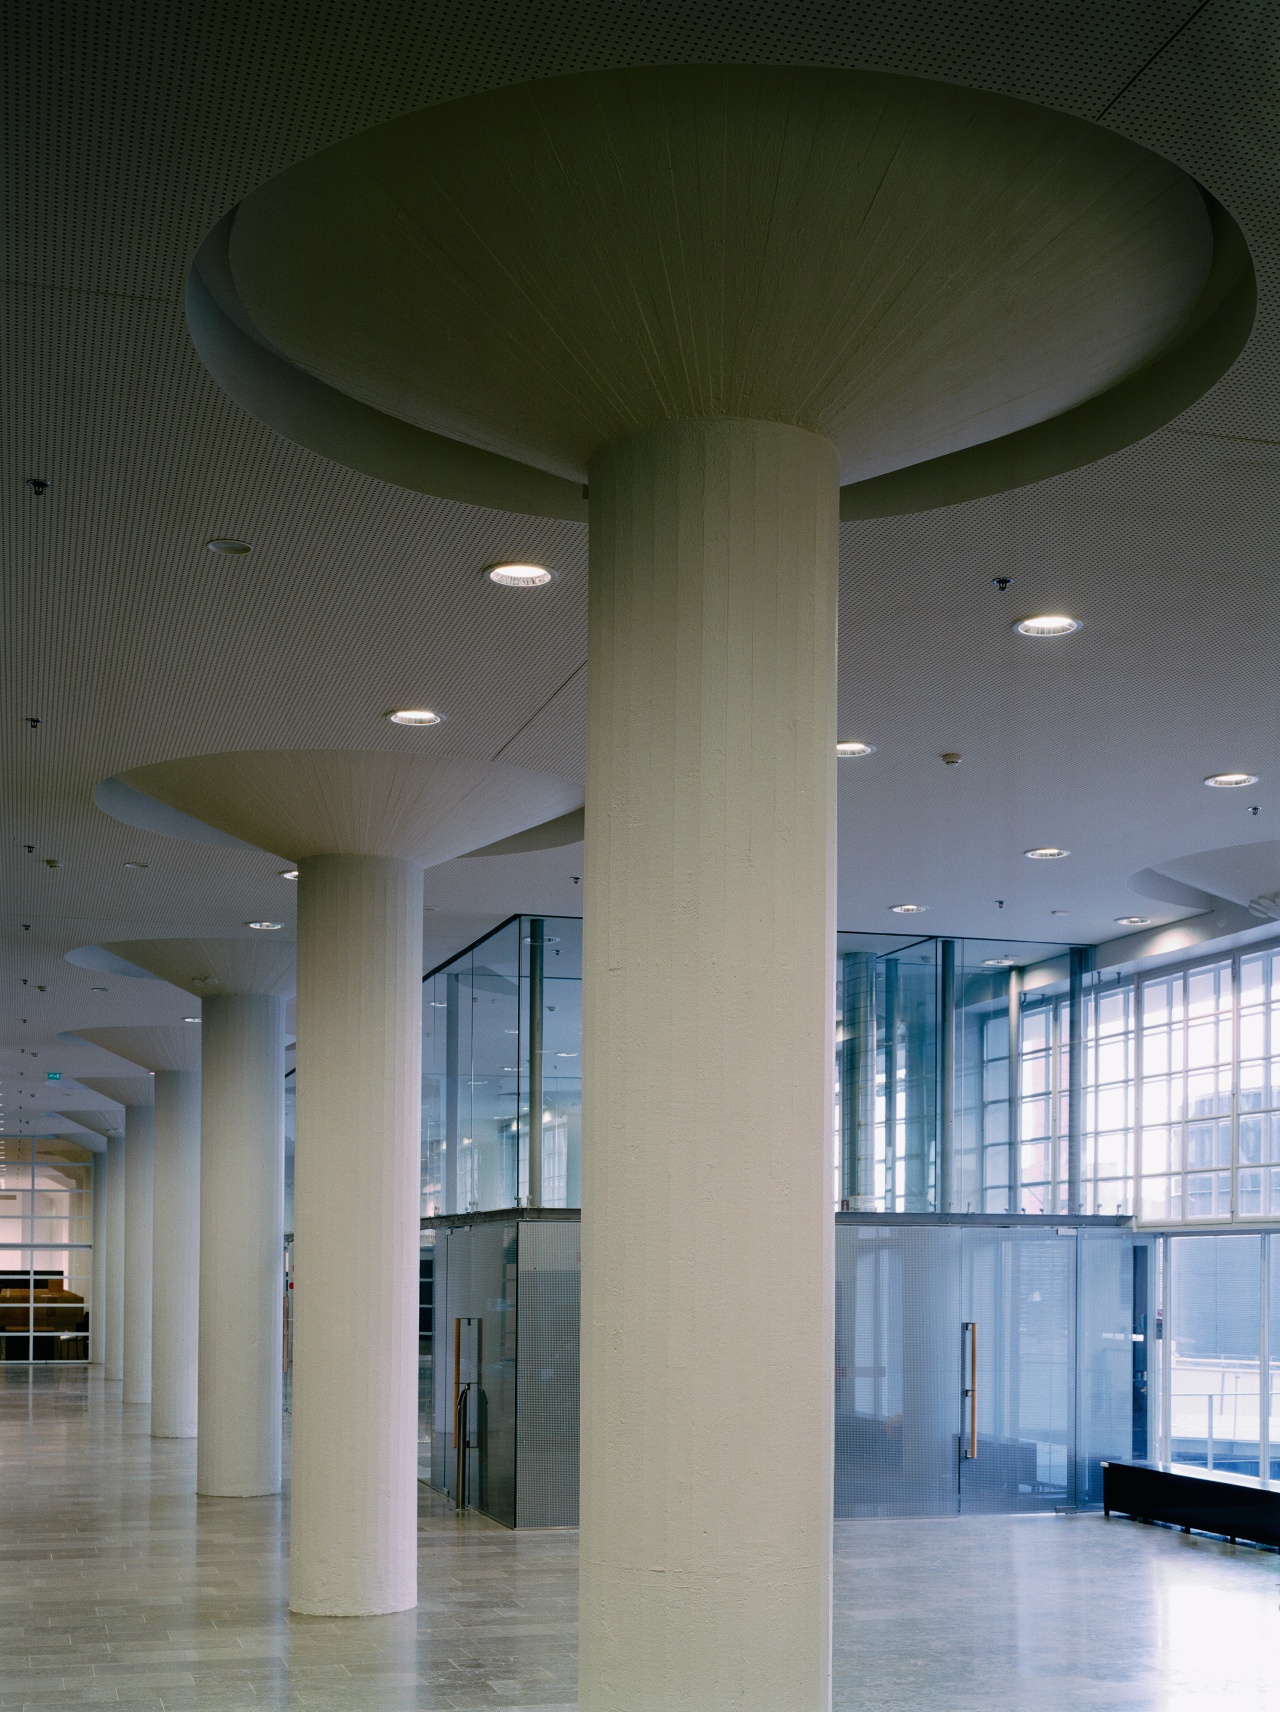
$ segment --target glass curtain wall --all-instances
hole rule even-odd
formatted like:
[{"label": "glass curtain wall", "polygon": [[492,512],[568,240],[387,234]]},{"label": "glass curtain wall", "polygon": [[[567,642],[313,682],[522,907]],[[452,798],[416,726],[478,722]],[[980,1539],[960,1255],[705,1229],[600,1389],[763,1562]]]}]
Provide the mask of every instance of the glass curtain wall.
[{"label": "glass curtain wall", "polygon": [[62,1139],[0,1135],[0,1359],[7,1363],[58,1360],[87,1361],[92,1267],[91,1223],[92,1153]]},{"label": "glass curtain wall", "polygon": [[[424,1217],[528,1206],[577,1207],[581,1191],[581,921],[573,918],[519,916],[425,976],[423,1016],[423,1146],[422,1213]],[[530,1157],[535,1161],[535,1182],[530,1181]]]},{"label": "glass curtain wall", "polygon": [[846,1211],[1132,1215],[1145,1225],[1248,1223],[1280,1218],[1280,947],[1251,948],[1147,972],[1091,972],[1086,952],[1053,945],[839,935],[837,1018],[839,1098],[836,1203]]},{"label": "glass curtain wall", "polygon": [[1158,1426],[1149,1453],[1160,1460],[1280,1479],[1280,1233],[1222,1231],[1149,1238],[1159,1306],[1147,1355],[1156,1405],[1151,1417]]},{"label": "glass curtain wall", "polygon": [[836,1201],[841,1210],[857,1212],[1007,1212],[1018,1205],[1019,1129],[1016,1097],[1023,971],[1069,957],[1066,948],[1056,944],[840,934],[837,949],[837,1117]]},{"label": "glass curtain wall", "polygon": [[[1091,972],[1086,951],[1049,943],[840,934],[837,955],[834,1205],[849,1212],[1134,1216],[1145,1226],[1240,1224],[1280,1219],[1280,947],[1254,947],[1150,971]],[[422,1211],[424,1216],[579,1203],[581,1138],[581,921],[520,915],[426,976],[424,998]],[[530,1156],[540,1163],[531,1187]]]}]

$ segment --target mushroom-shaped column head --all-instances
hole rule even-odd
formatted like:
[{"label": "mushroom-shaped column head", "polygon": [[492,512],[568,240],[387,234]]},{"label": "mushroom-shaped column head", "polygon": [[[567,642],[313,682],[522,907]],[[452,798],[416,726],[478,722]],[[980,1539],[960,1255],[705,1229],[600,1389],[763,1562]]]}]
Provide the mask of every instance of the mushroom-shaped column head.
[{"label": "mushroom-shaped column head", "polygon": [[[199,1032],[193,1024],[182,1024],[175,1026],[120,1026],[75,1030],[77,1038],[98,1046],[153,1073],[198,1073],[200,1064]],[[78,1078],[85,1084],[103,1093],[102,1078]],[[120,1101],[125,1104],[153,1102],[131,1101]],[[144,1079],[129,1079],[141,1084]]]},{"label": "mushroom-shaped column head", "polygon": [[555,77],[443,103],[372,128],[289,169],[252,192],[210,235],[191,270],[187,318],[206,363],[235,397],[295,440],[404,486],[517,511],[583,517],[589,465],[605,445],[658,422],[719,418],[782,421],[821,433],[837,447],[848,516],[913,510],[1012,486],[1089,461],[1149,432],[1201,394],[1234,358],[1252,322],[1253,274],[1237,229],[1184,172],[1115,133],[1039,106],[937,82],[848,70],[759,66],[667,66]]},{"label": "mushroom-shaped column head", "polygon": [[103,1108],[75,1109],[60,1109],[57,1115],[67,1119],[103,1138],[123,1135],[123,1117]]},{"label": "mushroom-shaped column head", "polygon": [[[151,1107],[154,1103],[154,1084],[151,1076],[106,1075],[102,1076],[87,1076],[81,1075],[76,1078],[83,1086],[124,1107],[127,1111],[134,1108]],[[85,1034],[79,1037],[86,1039],[90,1037]]]},{"label": "mushroom-shaped column head", "polygon": [[434,866],[582,807],[582,786],[553,775],[507,765],[445,755],[415,756],[385,752],[301,750],[233,752],[198,756],[136,768],[121,777],[127,786],[250,844],[297,861],[317,855],[370,855]]},{"label": "mushroom-shaped column head", "polygon": [[296,944],[292,938],[275,934],[250,938],[176,938],[115,942],[102,948],[120,959],[175,986],[201,1000],[230,995],[293,996],[296,978]]}]

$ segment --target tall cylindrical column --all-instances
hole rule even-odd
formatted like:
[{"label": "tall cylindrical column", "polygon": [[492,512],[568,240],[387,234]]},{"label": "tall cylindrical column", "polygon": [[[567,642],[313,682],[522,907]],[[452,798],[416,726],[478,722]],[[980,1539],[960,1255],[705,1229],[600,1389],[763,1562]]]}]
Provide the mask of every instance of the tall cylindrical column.
[{"label": "tall cylindrical column", "polygon": [[251,1496],[278,1492],[281,1480],[282,1291],[284,1198],[284,999],[265,995],[207,997],[202,1004],[202,1085],[200,1179],[199,1421],[196,1491],[209,1496]]},{"label": "tall cylindrical column", "polygon": [[781,424],[712,419],[653,427],[610,446],[592,462],[584,997],[584,1068],[580,1705],[584,1712],[818,1712],[829,1705],[832,1492],[835,665],[839,473],[834,448],[819,436]]},{"label": "tall cylindrical column", "polygon": [[106,1158],[104,1152],[94,1152],[91,1161],[91,1273],[89,1335],[89,1357],[91,1364],[100,1365],[105,1362],[106,1338],[105,1302],[106,1298]]},{"label": "tall cylindrical column", "polygon": [[105,1205],[104,1227],[105,1255],[105,1280],[103,1313],[105,1332],[104,1355],[105,1379],[120,1382],[124,1375],[125,1141],[122,1134],[107,1137],[104,1179]]},{"label": "tall cylindrical column", "polygon": [[168,1438],[194,1438],[197,1430],[197,1373],[200,1217],[200,1075],[190,1071],[156,1071],[154,1078],[154,1125],[151,1378],[152,1436]]},{"label": "tall cylindrical column", "polygon": [[149,1405],[151,1398],[153,1235],[154,1113],[151,1105],[126,1107],[125,1159],[123,1403],[133,1405]]},{"label": "tall cylindrical column", "polygon": [[410,1609],[417,1600],[417,1307],[420,1200],[422,869],[413,862],[372,856],[319,855],[300,862],[298,902],[295,1199],[295,1299],[290,1606],[300,1614],[359,1615]]}]

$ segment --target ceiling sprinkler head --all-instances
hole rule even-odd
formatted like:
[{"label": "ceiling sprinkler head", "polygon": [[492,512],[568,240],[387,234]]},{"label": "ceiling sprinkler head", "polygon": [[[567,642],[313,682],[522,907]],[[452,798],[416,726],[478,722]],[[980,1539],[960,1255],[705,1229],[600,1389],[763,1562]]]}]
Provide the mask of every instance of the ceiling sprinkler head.
[{"label": "ceiling sprinkler head", "polygon": [[35,497],[40,497],[47,491],[51,484],[47,478],[31,477],[26,480],[26,485]]},{"label": "ceiling sprinkler head", "polygon": [[1012,578],[1004,575],[999,575],[991,579],[994,587],[1000,592],[1005,592],[1012,585]]},{"label": "ceiling sprinkler head", "polygon": [[961,763],[963,758],[961,753],[957,752],[941,752],[940,757],[945,766],[953,767]]}]

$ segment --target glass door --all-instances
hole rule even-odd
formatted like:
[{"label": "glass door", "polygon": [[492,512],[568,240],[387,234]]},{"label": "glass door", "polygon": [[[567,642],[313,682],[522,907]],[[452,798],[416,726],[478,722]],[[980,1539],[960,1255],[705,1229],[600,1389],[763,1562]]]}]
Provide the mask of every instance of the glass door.
[{"label": "glass door", "polygon": [[835,1515],[910,1515],[1041,1510],[1097,1501],[1101,1460],[1130,1454],[1133,1416],[1133,1237],[1124,1227],[1040,1224],[978,1225],[942,1220],[854,1219],[837,1223]]},{"label": "glass door", "polygon": [[1075,1350],[1076,1234],[1073,1228],[1061,1235],[1054,1229],[982,1228],[963,1231],[960,1354],[963,1369],[958,1433],[958,1499],[961,1512],[1048,1509],[1071,1502]]}]

